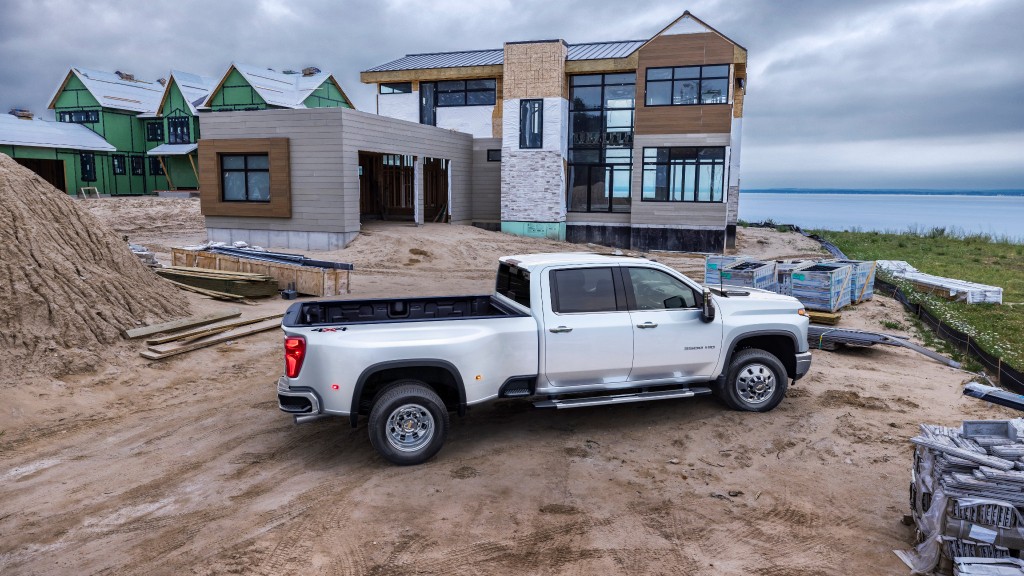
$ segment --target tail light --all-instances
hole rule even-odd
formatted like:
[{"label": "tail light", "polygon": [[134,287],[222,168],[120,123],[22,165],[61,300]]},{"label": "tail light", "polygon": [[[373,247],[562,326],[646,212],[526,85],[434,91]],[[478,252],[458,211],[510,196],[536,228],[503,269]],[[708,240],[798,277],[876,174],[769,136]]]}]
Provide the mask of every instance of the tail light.
[{"label": "tail light", "polygon": [[304,337],[298,336],[293,337],[287,337],[284,344],[285,354],[286,376],[289,378],[296,378],[300,372],[303,362],[306,349],[306,342]]}]

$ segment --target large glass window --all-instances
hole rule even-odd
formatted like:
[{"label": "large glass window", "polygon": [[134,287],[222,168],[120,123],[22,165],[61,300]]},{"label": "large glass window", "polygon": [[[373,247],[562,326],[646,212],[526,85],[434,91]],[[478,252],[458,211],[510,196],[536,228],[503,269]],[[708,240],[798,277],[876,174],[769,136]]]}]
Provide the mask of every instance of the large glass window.
[{"label": "large glass window", "polygon": [[99,110],[79,110],[77,111],[63,111],[59,113],[59,121],[73,123],[94,123],[99,122]]},{"label": "large glass window", "polygon": [[187,144],[191,142],[190,137],[190,118],[186,117],[170,117],[167,122],[168,132],[168,143],[173,144]]},{"label": "large glass window", "polygon": [[150,142],[163,142],[164,136],[164,131],[163,122],[160,121],[146,122],[146,140]]},{"label": "large glass window", "polygon": [[251,155],[224,155],[220,156],[222,175],[222,192],[223,200],[229,202],[270,202],[269,156],[265,154],[253,154]]},{"label": "large glass window", "polygon": [[635,73],[597,74],[572,76],[570,84],[570,133],[568,210],[572,212],[630,212],[632,155],[635,99]]},{"label": "large glass window", "polygon": [[725,148],[673,147],[671,148],[644,148],[642,200],[662,202],[723,202],[724,193]]},{"label": "large glass window", "polygon": [[557,313],[609,312],[617,310],[612,268],[584,268],[582,269],[558,270],[552,272],[551,277],[553,310]]},{"label": "large glass window", "polygon": [[520,149],[539,149],[543,147],[543,99],[524,99],[520,101]]},{"label": "large glass window", "polygon": [[436,103],[437,107],[476,106],[481,105],[494,105],[496,98],[496,79],[477,79],[475,80],[464,80],[442,81],[436,83],[437,98]]},{"label": "large glass window", "polygon": [[712,65],[710,66],[697,66],[662,68],[648,68],[646,74],[646,106],[713,104],[728,104],[729,80],[729,65]]},{"label": "large glass window", "polygon": [[497,277],[496,288],[496,292],[528,308],[530,307],[530,276],[527,270],[505,263],[500,263]]},{"label": "large glass window", "polygon": [[380,94],[407,94],[412,92],[412,86],[411,82],[403,82],[399,83],[380,83],[379,88]]},{"label": "large glass window", "polygon": [[131,171],[132,175],[136,176],[140,176],[144,175],[144,160],[142,156],[131,156],[130,159],[131,167]]},{"label": "large glass window", "polygon": [[698,300],[695,291],[689,286],[680,280],[662,271],[649,268],[638,268],[626,267],[628,273],[627,278],[631,287],[634,298],[634,307],[638,310],[661,310],[687,308],[696,308]]},{"label": "large glass window", "polygon": [[81,177],[82,181],[87,182],[92,182],[96,181],[95,159],[94,154],[90,153],[80,153]]},{"label": "large glass window", "polygon": [[149,157],[149,171],[151,175],[164,175],[164,169],[159,157]]},{"label": "large glass window", "polygon": [[111,156],[113,171],[113,175],[126,175],[126,159],[125,155],[120,154],[116,154]]}]

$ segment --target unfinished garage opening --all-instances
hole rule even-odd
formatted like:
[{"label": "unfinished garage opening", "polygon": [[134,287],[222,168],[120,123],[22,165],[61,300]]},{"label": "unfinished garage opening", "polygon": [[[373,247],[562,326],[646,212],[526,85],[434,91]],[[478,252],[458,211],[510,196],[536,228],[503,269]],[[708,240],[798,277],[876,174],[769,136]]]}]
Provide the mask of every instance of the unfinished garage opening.
[{"label": "unfinished garage opening", "polygon": [[424,208],[424,222],[447,222],[449,211],[449,176],[450,160],[435,158],[425,158],[423,164]]},{"label": "unfinished garage opening", "polygon": [[374,220],[410,220],[414,219],[415,195],[415,179],[414,156],[405,155],[359,152],[360,181],[360,205],[361,221]]},{"label": "unfinished garage opening", "polygon": [[65,169],[63,160],[34,159],[30,158],[14,158],[15,161],[32,171],[42,178],[54,187],[66,193]]}]

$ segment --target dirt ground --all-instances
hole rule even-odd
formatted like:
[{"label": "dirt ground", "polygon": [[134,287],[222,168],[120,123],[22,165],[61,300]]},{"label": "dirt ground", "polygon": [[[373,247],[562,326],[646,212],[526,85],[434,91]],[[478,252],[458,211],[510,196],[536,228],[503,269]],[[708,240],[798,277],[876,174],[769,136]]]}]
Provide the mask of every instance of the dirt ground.
[{"label": "dirt ground", "polygon": [[[108,364],[95,372],[51,378],[33,376],[0,385],[0,573],[5,574],[679,574],[714,575],[909,574],[891,550],[909,546],[914,534],[899,522],[907,508],[912,436],[921,422],[955,425],[964,419],[1005,417],[1006,413],[961,396],[961,384],[972,377],[904,349],[864,349],[814,353],[814,366],[776,410],[766,414],[733,413],[709,398],[559,411],[534,410],[526,401],[502,401],[471,409],[466,418],[454,418],[447,445],[434,460],[418,467],[394,468],[376,455],[368,443],[364,419],[356,430],[340,419],[297,426],[277,409],[274,383],[282,369],[280,333],[274,331],[159,362],[142,360],[137,342],[111,346]],[[352,297],[489,292],[496,255],[589,247],[512,237],[458,226],[371,225],[347,250],[308,254],[356,263]],[[92,204],[94,214],[110,214],[112,226],[165,255],[166,247],[203,241],[201,222],[176,211],[196,208],[149,199],[127,226],[118,210]],[[740,252],[791,257],[819,252],[811,240],[770,230],[740,229]],[[879,297],[845,313],[842,325],[882,330],[881,320],[907,321],[895,301]],[[652,256],[700,279],[701,259],[660,253]],[[246,317],[285,309],[289,302],[271,300],[243,309]],[[228,306],[188,294],[196,315]],[[182,226],[150,227],[146,219],[167,212]]]}]

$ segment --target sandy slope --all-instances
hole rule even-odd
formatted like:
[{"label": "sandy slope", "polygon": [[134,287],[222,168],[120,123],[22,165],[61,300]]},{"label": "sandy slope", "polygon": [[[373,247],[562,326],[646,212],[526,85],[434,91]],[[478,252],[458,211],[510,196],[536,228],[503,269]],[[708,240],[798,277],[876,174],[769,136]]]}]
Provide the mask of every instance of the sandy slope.
[{"label": "sandy slope", "polygon": [[[295,426],[277,410],[273,384],[281,369],[279,334],[273,332],[157,364],[140,360],[135,345],[121,345],[104,372],[50,380],[38,377],[6,392],[0,419],[0,574],[104,574],[693,574],[712,575],[907,574],[890,549],[908,545],[914,536],[898,521],[906,511],[911,452],[907,441],[921,421],[946,424],[1001,414],[959,394],[966,375],[906,350],[876,349],[815,353],[812,371],[774,412],[761,415],[730,412],[709,398],[556,412],[535,410],[526,402],[503,401],[473,409],[465,418],[455,418],[446,448],[432,462],[413,468],[393,468],[374,454],[366,438],[365,421],[354,431],[342,420]],[[499,235],[461,227],[374,225],[347,250],[325,255],[357,263],[353,297],[489,291],[496,254],[586,248]],[[769,231],[741,230],[741,240],[783,256],[815,250],[805,239]],[[880,319],[903,317],[894,301],[878,298],[845,314],[847,325],[881,329]],[[700,260],[657,254],[658,258],[689,272],[700,269]],[[266,301],[246,316],[286,307],[283,301]],[[192,297],[197,314],[224,305]]]}]

